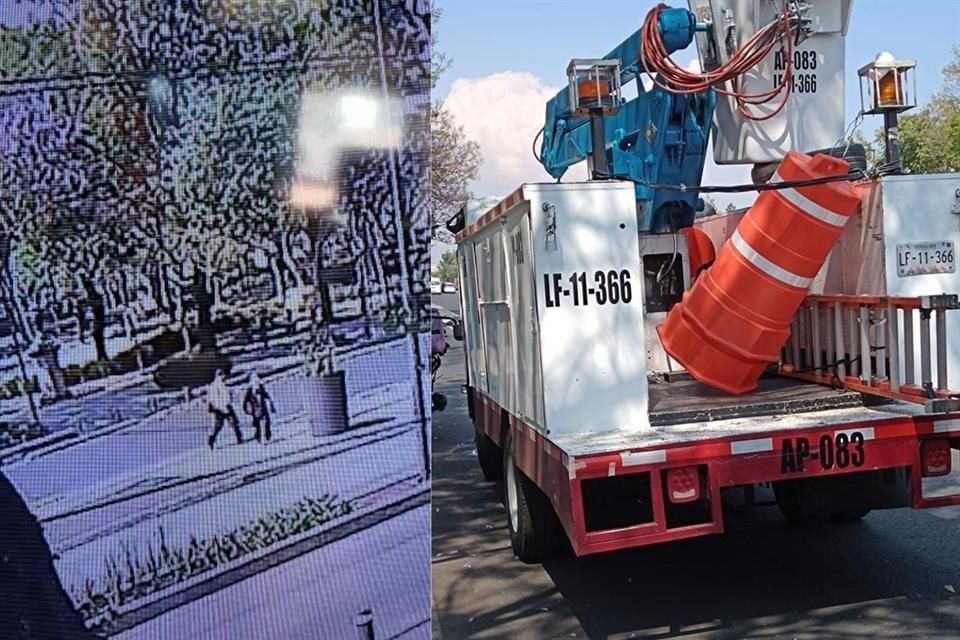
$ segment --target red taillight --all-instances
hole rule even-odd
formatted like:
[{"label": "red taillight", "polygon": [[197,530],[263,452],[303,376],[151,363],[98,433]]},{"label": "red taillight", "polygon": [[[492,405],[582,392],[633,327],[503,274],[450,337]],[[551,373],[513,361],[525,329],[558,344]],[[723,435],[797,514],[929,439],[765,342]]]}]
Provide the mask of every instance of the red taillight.
[{"label": "red taillight", "polygon": [[949,441],[945,439],[925,440],[921,445],[921,460],[922,476],[927,477],[935,477],[947,475],[951,472],[951,452]]},{"label": "red taillight", "polygon": [[668,497],[673,504],[682,504],[692,502],[698,500],[700,496],[700,480],[698,467],[687,467],[668,469],[666,476]]}]

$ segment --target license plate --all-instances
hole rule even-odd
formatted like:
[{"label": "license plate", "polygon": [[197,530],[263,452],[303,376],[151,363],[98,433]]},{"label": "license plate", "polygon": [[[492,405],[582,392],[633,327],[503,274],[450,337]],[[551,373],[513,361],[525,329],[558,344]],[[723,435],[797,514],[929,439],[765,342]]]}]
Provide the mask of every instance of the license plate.
[{"label": "license plate", "polygon": [[956,269],[956,254],[953,242],[936,242],[901,244],[897,245],[897,272],[899,277],[904,277],[918,275],[944,273],[954,273]]},{"label": "license plate", "polygon": [[805,472],[811,465],[824,471],[861,467],[865,464],[864,434],[859,431],[825,434],[815,441],[804,437],[782,439],[780,450],[781,474]]}]

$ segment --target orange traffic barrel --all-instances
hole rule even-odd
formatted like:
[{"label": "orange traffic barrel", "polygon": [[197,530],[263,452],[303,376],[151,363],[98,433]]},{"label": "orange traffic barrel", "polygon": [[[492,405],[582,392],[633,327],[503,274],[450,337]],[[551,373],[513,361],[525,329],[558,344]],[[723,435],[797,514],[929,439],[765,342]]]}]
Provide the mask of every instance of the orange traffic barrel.
[{"label": "orange traffic barrel", "polygon": [[[755,390],[759,378],[769,362],[776,362],[789,334],[790,322],[847,221],[861,202],[857,191],[850,182],[840,181],[817,185],[763,191],[718,254],[713,266],[705,270],[657,329],[665,350],[697,380],[733,394]],[[848,165],[842,160],[824,155],[811,156],[789,151],[770,183],[806,181],[818,178],[847,175]]]}]

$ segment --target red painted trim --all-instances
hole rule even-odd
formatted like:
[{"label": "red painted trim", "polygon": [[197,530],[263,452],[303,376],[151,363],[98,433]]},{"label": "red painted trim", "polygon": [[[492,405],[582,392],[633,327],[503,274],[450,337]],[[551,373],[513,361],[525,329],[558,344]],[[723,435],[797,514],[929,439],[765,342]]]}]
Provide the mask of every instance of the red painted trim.
[{"label": "red painted trim", "polygon": [[[960,438],[960,414],[936,416],[893,417],[877,421],[826,425],[804,429],[769,431],[733,438],[719,438],[686,444],[622,450],[572,457],[543,435],[514,416],[509,416],[508,425],[513,437],[515,459],[519,468],[548,495],[577,556],[648,545],[723,532],[721,488],[781,480],[843,474],[910,466],[910,499],[912,508],[927,508],[960,504],[960,495],[925,499],[922,495],[920,472],[920,443],[927,438]],[[582,493],[582,481],[610,476],[611,464],[615,476],[650,472],[654,522],[608,531],[586,532]],[[706,467],[712,522],[691,526],[667,529],[662,495],[661,470],[695,464]],[[802,471],[783,474],[781,452],[784,439],[806,438],[815,450],[821,436],[873,428],[873,438],[864,442],[865,466],[824,470],[815,460],[807,459]],[[500,444],[503,439],[500,406],[477,389],[471,389],[477,405],[475,426]],[[750,453],[732,453],[732,444],[753,440],[771,440],[772,450]],[[623,454],[657,453],[664,461],[623,465]],[[956,429],[935,434],[935,424],[947,421],[958,421]],[[569,466],[575,466],[575,477],[570,478]]]},{"label": "red painted trim", "polygon": [[475,221],[457,234],[456,241],[459,244],[476,234],[504,215],[511,209],[524,200],[523,195],[523,184],[518,189],[505,198]]}]

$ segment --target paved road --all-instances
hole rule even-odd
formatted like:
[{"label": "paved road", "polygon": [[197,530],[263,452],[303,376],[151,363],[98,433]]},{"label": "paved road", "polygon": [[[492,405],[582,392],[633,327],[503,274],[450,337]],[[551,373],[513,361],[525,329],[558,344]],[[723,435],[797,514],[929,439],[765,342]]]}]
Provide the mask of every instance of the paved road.
[{"label": "paved road", "polygon": [[272,640],[302,640],[351,639],[359,637],[353,618],[358,611],[368,607],[373,609],[375,637],[379,640],[427,640],[430,636],[430,614],[429,591],[423,587],[430,580],[429,563],[430,509],[425,505],[362,532],[297,558],[174,610],[117,636],[113,640],[155,640],[161,638],[191,638],[197,640],[232,640],[242,638],[268,638]]},{"label": "paved road", "polygon": [[761,508],[753,525],[730,516],[726,535],[577,560],[562,557],[542,565],[524,565],[512,557],[498,485],[484,482],[478,468],[464,398],[456,390],[463,380],[462,349],[454,345],[444,360],[443,381],[450,398],[448,410],[433,417],[433,595],[443,639],[509,639],[589,638],[599,640],[635,638],[731,639],[750,638],[818,639],[889,638],[960,639],[960,508],[925,511],[902,510],[875,512],[859,524],[807,530],[786,527],[775,508]]},{"label": "paved road", "polygon": [[[206,451],[206,438],[213,420],[205,405],[205,388],[199,398],[145,418],[130,427],[67,446],[46,451],[29,459],[4,466],[3,471],[31,506],[110,483],[109,490],[114,491],[113,483],[134,476],[136,481],[144,480],[140,476],[164,460],[177,459],[197,450]],[[388,417],[405,421],[415,419],[416,406],[411,393],[406,396],[411,400],[402,404],[392,403],[377,414],[371,405],[386,404],[377,401],[378,389],[391,385],[410,383],[411,364],[404,358],[409,345],[399,342],[360,351],[343,360],[352,422]],[[302,379],[296,374],[267,384],[278,412],[273,417],[276,424],[302,413],[310,397],[303,392]],[[230,447],[232,435],[227,427],[220,434],[217,447]],[[234,401],[239,413],[242,389],[239,385],[233,389]],[[245,439],[252,435],[246,417],[241,414]],[[373,394],[369,401],[357,402],[357,397],[364,393]],[[260,366],[269,370],[271,364],[266,360]],[[277,435],[283,437],[283,428],[279,426]]]},{"label": "paved road", "polygon": [[433,294],[431,297],[431,303],[440,306],[447,310],[459,315],[460,311],[459,297],[459,293],[448,293],[444,294]]}]

